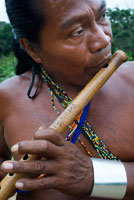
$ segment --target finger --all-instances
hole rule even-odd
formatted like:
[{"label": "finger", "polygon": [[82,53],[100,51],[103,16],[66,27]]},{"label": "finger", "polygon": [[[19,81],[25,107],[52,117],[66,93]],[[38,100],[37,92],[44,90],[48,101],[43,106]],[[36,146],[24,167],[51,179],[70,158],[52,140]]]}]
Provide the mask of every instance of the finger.
[{"label": "finger", "polygon": [[5,172],[12,173],[17,173],[30,174],[28,175],[33,174],[37,175],[42,174],[56,174],[56,172],[58,169],[57,164],[53,161],[30,161],[26,162],[20,161],[22,162],[18,161],[7,161],[2,164],[2,168]]},{"label": "finger", "polygon": [[51,143],[51,142],[44,140],[34,140],[32,141],[24,141],[19,143],[15,145],[11,148],[11,151],[14,152],[21,154],[29,154],[43,156],[47,158],[56,158],[60,155],[60,151],[59,147],[54,144]]},{"label": "finger", "polygon": [[17,188],[24,191],[29,191],[47,189],[56,189],[57,185],[57,178],[52,176],[51,177],[47,177],[39,179],[21,179],[18,181],[17,182],[15,186],[17,187],[15,188]]},{"label": "finger", "polygon": [[51,128],[47,129],[42,129],[44,128],[40,129],[35,133],[34,138],[36,140],[47,140],[56,145],[61,146],[65,144],[65,138],[59,133],[55,130]]}]

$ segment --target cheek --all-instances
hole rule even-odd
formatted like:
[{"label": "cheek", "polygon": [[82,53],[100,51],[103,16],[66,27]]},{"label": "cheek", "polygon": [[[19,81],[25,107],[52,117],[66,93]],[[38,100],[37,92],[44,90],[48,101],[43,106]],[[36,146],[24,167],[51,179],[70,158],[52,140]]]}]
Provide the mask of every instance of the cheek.
[{"label": "cheek", "polygon": [[104,31],[106,35],[108,35],[111,39],[112,41],[112,33],[111,24],[109,20],[108,26],[104,27]]},{"label": "cheek", "polygon": [[80,46],[71,48],[65,48],[65,51],[60,54],[60,56],[61,54],[64,61],[64,58],[66,62],[71,62],[72,64],[79,63],[79,64],[83,63],[84,59],[85,61],[86,55],[86,49],[84,44],[83,46],[79,47]]},{"label": "cheek", "polygon": [[63,47],[58,49],[57,47],[57,51],[52,51],[48,54],[45,56],[44,61],[45,63],[46,61],[49,66],[51,65],[56,66],[57,66],[65,68],[68,67],[68,68],[70,67],[74,68],[79,66],[77,65],[81,66],[85,64],[84,62],[86,61],[86,51],[85,47],[69,47],[65,46]]}]

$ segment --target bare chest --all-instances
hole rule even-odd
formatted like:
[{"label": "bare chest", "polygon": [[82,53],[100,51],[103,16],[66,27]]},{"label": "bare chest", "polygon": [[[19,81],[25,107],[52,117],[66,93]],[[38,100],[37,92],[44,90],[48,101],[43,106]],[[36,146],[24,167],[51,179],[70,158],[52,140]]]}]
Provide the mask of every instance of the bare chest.
[{"label": "bare chest", "polygon": [[[87,121],[92,127],[94,131],[98,136],[104,143],[113,154],[119,158],[124,161],[131,161],[134,156],[134,152],[132,148],[131,149],[133,138],[133,132],[134,130],[132,113],[130,107],[125,107],[121,105],[111,105],[110,103],[104,104],[100,104],[100,106],[96,106],[96,101],[93,101],[88,114]],[[19,106],[15,106],[11,113],[6,120],[5,125],[5,134],[7,143],[10,148],[14,144],[20,141],[33,139],[33,136],[40,126],[44,126],[48,128],[58,116],[51,104],[49,98],[49,101],[41,101],[40,103],[32,102],[31,100],[24,104],[19,104]],[[91,142],[86,139],[81,132],[80,136],[82,141],[92,154],[95,157],[99,157]],[[86,153],[85,149],[81,146],[78,140],[76,143],[83,152]],[[57,103],[57,107],[60,112],[64,110]],[[63,133],[63,136],[66,137],[69,129]]]},{"label": "bare chest", "polygon": [[[124,161],[129,161],[134,159],[134,153],[132,148],[133,135],[132,133],[134,129],[133,126],[131,113],[131,109],[120,107],[118,110],[118,106],[112,106],[109,104],[102,105],[100,106],[96,106],[96,102],[92,102],[89,112],[87,120],[91,125],[93,129],[103,141],[110,151],[119,158]],[[9,148],[14,144],[20,141],[33,139],[33,136],[35,132],[40,126],[45,125],[45,127],[49,127],[50,124],[57,118],[57,114],[54,110],[50,102],[51,101],[47,101],[38,103],[29,101],[28,103],[22,104],[21,103],[13,108],[12,109],[11,115],[9,115],[5,122],[5,137]],[[47,191],[41,191],[30,193],[27,195],[18,195],[17,200],[25,200],[30,199],[34,200],[37,199],[46,200],[51,199],[51,200],[55,199],[70,200],[86,200],[86,198],[76,198],[65,195],[57,191],[51,190]],[[98,155],[92,144],[81,134],[81,139],[89,150],[93,155],[94,157],[98,157]],[[87,153],[83,147],[82,147],[78,141],[76,144],[80,149],[83,153]],[[61,113],[63,109],[58,105],[57,106],[57,107]],[[62,136],[66,137],[68,130]]]}]

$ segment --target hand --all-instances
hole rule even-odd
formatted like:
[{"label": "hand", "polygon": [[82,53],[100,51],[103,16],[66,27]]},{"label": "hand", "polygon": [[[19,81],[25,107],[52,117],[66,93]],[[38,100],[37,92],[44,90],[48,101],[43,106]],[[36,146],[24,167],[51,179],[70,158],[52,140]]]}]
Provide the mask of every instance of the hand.
[{"label": "hand", "polygon": [[92,164],[90,158],[82,153],[76,146],[70,142],[66,141],[59,133],[52,129],[43,129],[36,132],[35,136],[35,140],[31,141],[25,141],[21,142],[14,146],[13,145],[12,151],[18,154],[27,154],[38,155],[47,159],[42,160],[22,162],[18,161],[7,161],[2,164],[2,168],[5,172],[14,173],[18,173],[35,174],[35,175],[47,173],[46,177],[40,179],[26,178],[18,180],[16,184],[16,187],[22,190],[30,191],[34,190],[47,189],[55,189],[72,196],[76,196],[87,195],[91,193],[93,184],[93,173]]}]

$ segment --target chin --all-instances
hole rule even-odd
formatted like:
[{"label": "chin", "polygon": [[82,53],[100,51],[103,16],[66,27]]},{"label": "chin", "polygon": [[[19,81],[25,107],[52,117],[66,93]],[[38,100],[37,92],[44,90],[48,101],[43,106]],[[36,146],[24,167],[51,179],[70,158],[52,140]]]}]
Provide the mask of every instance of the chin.
[{"label": "chin", "polygon": [[74,84],[75,86],[84,87],[90,82],[93,77],[94,76],[90,76],[82,80],[78,80],[80,81]]}]

